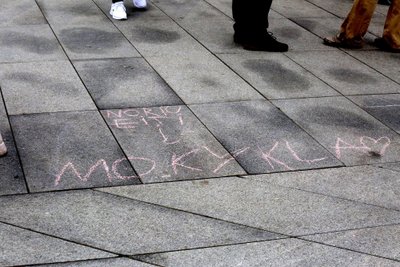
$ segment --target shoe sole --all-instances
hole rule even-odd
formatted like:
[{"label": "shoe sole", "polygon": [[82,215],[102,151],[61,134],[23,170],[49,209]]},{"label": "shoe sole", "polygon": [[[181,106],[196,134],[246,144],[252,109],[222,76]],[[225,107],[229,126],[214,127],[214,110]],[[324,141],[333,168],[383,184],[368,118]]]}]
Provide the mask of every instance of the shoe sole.
[{"label": "shoe sole", "polygon": [[111,14],[112,18],[116,20],[127,20],[127,16],[123,17],[117,17]]}]

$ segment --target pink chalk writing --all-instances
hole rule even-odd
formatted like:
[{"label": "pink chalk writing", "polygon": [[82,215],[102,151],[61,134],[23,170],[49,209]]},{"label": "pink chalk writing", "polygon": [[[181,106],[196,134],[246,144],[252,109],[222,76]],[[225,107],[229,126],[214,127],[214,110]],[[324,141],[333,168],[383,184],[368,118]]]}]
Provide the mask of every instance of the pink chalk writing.
[{"label": "pink chalk writing", "polygon": [[259,146],[258,148],[262,155],[262,158],[269,164],[272,169],[275,169],[273,162],[277,163],[277,164],[282,166],[288,170],[294,170],[282,161],[279,160],[271,156],[271,154],[279,144],[279,142],[275,142],[275,143],[271,149],[267,152],[263,152],[263,151]]},{"label": "pink chalk writing", "polygon": [[337,159],[340,159],[342,155],[342,150],[350,150],[357,151],[363,153],[367,153],[374,152],[378,155],[383,156],[391,142],[391,141],[388,137],[384,136],[377,139],[365,136],[359,137],[358,144],[353,144],[345,141],[338,137],[334,147]]},{"label": "pink chalk writing", "polygon": [[199,151],[199,149],[194,149],[178,157],[177,156],[174,152],[172,156],[172,161],[171,165],[175,174],[177,174],[177,166],[179,166],[183,168],[189,169],[191,170],[202,171],[202,169],[188,166],[184,165],[185,161],[184,159],[195,153]]},{"label": "pink chalk writing", "polygon": [[213,170],[213,173],[217,173],[217,172],[231,161],[232,161],[239,155],[247,151],[250,147],[246,147],[241,149],[235,150],[236,151],[232,152],[232,156],[228,153],[225,154],[221,156],[216,153],[212,151],[208,147],[204,146],[202,147],[205,149],[211,154],[215,157],[219,158],[220,159],[224,159],[224,161],[220,164],[218,165],[216,169]]}]

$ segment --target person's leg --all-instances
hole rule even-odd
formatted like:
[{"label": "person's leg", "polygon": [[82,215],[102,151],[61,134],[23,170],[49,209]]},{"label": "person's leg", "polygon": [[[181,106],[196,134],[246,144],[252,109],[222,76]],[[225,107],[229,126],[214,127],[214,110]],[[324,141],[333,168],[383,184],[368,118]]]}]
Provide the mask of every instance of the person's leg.
[{"label": "person's leg", "polygon": [[250,50],[260,51],[283,52],[287,51],[288,47],[286,44],[278,42],[267,30],[268,26],[268,14],[271,6],[272,0],[254,0],[250,2],[247,0],[232,0],[232,11],[235,22],[234,27],[234,41],[237,43],[242,45],[245,49]]},{"label": "person's leg", "polygon": [[0,135],[0,156],[2,156],[6,154],[7,154],[7,148],[2,138],[1,133]]},{"label": "person's leg", "polygon": [[361,40],[366,33],[375,9],[377,4],[377,0],[355,0],[352,8],[348,15],[341,26],[339,36],[342,36],[342,38],[350,40],[351,39]]},{"label": "person's leg", "polygon": [[387,50],[400,51],[400,0],[392,0],[391,6],[390,6],[388,11],[383,34],[383,39],[386,44],[388,49],[384,49]]},{"label": "person's leg", "polygon": [[263,34],[268,27],[268,16],[272,1],[273,0],[254,0],[250,2],[247,0],[232,0],[232,12],[235,23],[234,26],[235,36],[243,36],[244,38],[248,38],[259,35],[259,34]]},{"label": "person's leg", "polygon": [[355,0],[351,10],[340,27],[340,31],[338,35],[324,39],[324,43],[328,45],[343,47],[356,48],[362,47],[363,43],[363,38],[367,31],[369,25],[378,0]]}]

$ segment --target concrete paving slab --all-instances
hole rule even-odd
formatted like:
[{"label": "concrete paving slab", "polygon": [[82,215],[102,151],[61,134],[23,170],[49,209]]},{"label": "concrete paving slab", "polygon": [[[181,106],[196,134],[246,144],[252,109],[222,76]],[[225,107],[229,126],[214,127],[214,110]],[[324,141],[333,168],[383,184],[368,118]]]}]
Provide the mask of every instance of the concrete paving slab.
[{"label": "concrete paving slab", "polygon": [[[318,18],[306,17],[304,18],[295,17],[291,19],[297,24],[314,34],[322,38],[335,35],[339,32],[340,26],[344,19],[334,17],[330,18],[322,18],[324,19]],[[367,32],[364,38],[366,42],[363,48],[355,50],[376,50],[377,48],[371,44],[377,36]],[[325,45],[326,50],[337,49]],[[347,51],[352,51],[356,49],[341,49]],[[322,39],[318,42],[322,44]],[[336,1],[332,2],[337,5]],[[304,41],[300,40],[299,42],[301,43]]]},{"label": "concrete paving slab", "polygon": [[363,109],[392,129],[400,133],[400,121],[399,117],[400,111],[400,94],[390,94],[386,95],[359,96],[348,97]]},{"label": "concrete paving slab", "polygon": [[234,154],[238,151],[244,150],[246,151],[234,157],[248,173],[254,174],[294,170],[317,168],[331,166],[339,166],[342,164],[337,160],[306,133],[290,120],[281,112],[268,102],[264,101],[248,101],[244,102],[239,102],[212,104],[196,105],[189,106],[193,111],[230,153]]},{"label": "concrete paving slab", "polygon": [[27,0],[19,0],[17,1],[2,1],[0,4],[0,26],[19,25],[30,25],[43,24],[47,24],[47,23],[35,1]]},{"label": "concrete paving slab", "polygon": [[[400,225],[393,225],[391,226],[385,226],[342,232],[308,236],[304,237],[306,239],[319,242],[337,247],[349,249],[353,251],[356,251],[400,261]],[[400,262],[396,262],[398,266],[400,266]]]},{"label": "concrete paving slab", "polygon": [[400,140],[399,135],[378,121],[360,108],[343,97],[328,97],[330,98],[286,100],[277,100],[272,102],[277,106],[286,114],[304,129],[308,133],[339,159],[347,165],[358,165],[376,163],[394,162],[400,160]]},{"label": "concrete paving slab", "polygon": [[237,75],[234,73],[224,64],[214,56],[208,53],[200,53],[187,56],[178,56],[172,55],[160,57],[149,57],[147,59],[152,66],[160,75],[173,89],[182,100],[187,104],[248,100],[263,99],[261,95]]},{"label": "concrete paving slab", "polygon": [[301,235],[350,229],[396,223],[400,223],[400,212],[378,207],[332,197],[274,185],[270,183],[238,178],[222,178],[197,181],[188,181],[158,184],[108,188],[99,189],[102,191],[134,199],[157,204],[167,207],[191,212],[244,225],[251,226],[282,234],[293,235]]},{"label": "concrete paving slab", "polygon": [[326,19],[327,18],[334,17],[334,15],[315,5],[307,1],[301,0],[274,0],[271,7],[273,9],[285,17],[289,18],[300,17],[314,17]]},{"label": "concrete paving slab", "polygon": [[393,261],[372,256],[313,243],[296,239],[281,240],[265,242],[260,242],[248,244],[201,249],[138,256],[141,260],[167,267],[172,266],[176,267],[197,266],[213,267],[232,266],[398,266],[398,262]]},{"label": "concrete paving slab", "polygon": [[110,23],[97,23],[89,26],[85,25],[71,25],[67,24],[63,25],[55,25],[54,30],[59,40],[70,59],[74,60],[79,59],[110,58],[141,57],[135,49],[119,31]]},{"label": "concrete paving slab", "polygon": [[292,51],[322,50],[332,50],[337,48],[328,47],[322,44],[322,39],[293,22],[287,19],[269,19],[271,26],[269,29],[279,41],[289,44],[289,50]]},{"label": "concrete paving slab", "polygon": [[12,116],[11,121],[27,182],[31,192],[105,186],[140,183],[102,118],[97,112],[81,112],[58,113]]},{"label": "concrete paving slab", "polygon": [[294,188],[310,192],[313,192],[359,202],[378,206],[400,211],[400,200],[398,197],[400,194],[400,188],[399,173],[391,170],[369,166],[360,166],[356,167],[336,168],[320,170],[315,170],[304,172],[294,172],[282,174],[248,176],[247,178],[253,179],[259,181],[266,182],[285,187]]},{"label": "concrete paving slab", "polygon": [[400,70],[396,67],[400,59],[400,54],[388,53],[381,51],[371,51],[367,52],[361,51],[352,51],[354,52],[349,52],[352,56],[363,62],[372,68],[377,69],[386,76],[400,84]]},{"label": "concrete paving slab", "polygon": [[3,64],[0,70],[0,84],[7,107],[8,113],[11,115],[36,113],[81,110],[97,110],[91,98],[69,61],[54,61],[52,62],[39,62],[29,63]]},{"label": "concrete paving slab", "polygon": [[9,266],[39,264],[57,262],[62,262],[80,260],[85,260],[99,258],[105,258],[115,256],[112,254],[66,241],[26,230],[5,224],[0,223],[0,266]]},{"label": "concrete paving slab", "polygon": [[217,220],[179,211],[140,202],[103,193],[86,190],[40,194],[35,194],[24,197],[3,197],[0,206],[0,220],[9,223],[83,244],[126,255],[142,254],[203,247],[275,239],[281,236],[269,232]]},{"label": "concrete paving slab", "polygon": [[192,55],[192,53],[199,53],[204,54],[209,52],[206,49],[170,18],[166,17],[166,18],[151,20],[137,20],[133,22],[115,24],[121,31],[143,56],[147,57],[152,56],[170,56],[175,58],[179,55]]},{"label": "concrete paving slab", "polygon": [[245,174],[245,172],[235,160],[208,131],[186,106],[165,106],[164,107],[118,110],[106,110],[102,113],[125,153],[144,183],[200,178]]},{"label": "concrete paving slab", "polygon": [[222,60],[244,79],[248,82],[268,99],[275,99],[303,97],[331,96],[340,94],[306,70],[282,54],[256,53],[252,53],[244,55],[224,54],[218,56]]},{"label": "concrete paving slab", "polygon": [[234,31],[232,25],[233,25],[232,20],[226,17],[220,15],[218,16],[214,15],[205,19],[198,18],[194,19],[186,19],[178,23],[187,30],[194,38],[205,46],[209,50],[214,53],[244,53],[248,54],[252,52],[245,50],[240,46],[234,43],[233,38]]},{"label": "concrete paving slab", "polygon": [[77,25],[84,26],[82,25],[90,26],[94,24],[110,23],[109,19],[105,16],[103,12],[98,8],[92,0],[37,0],[37,2],[50,25]]},{"label": "concrete paving slab", "polygon": [[345,95],[375,94],[390,93],[396,93],[400,92],[400,85],[395,83],[381,74],[348,55],[343,52],[325,51],[316,51],[312,52],[290,52],[286,54],[299,64],[308,70],[334,88],[338,91]]},{"label": "concrete paving slab", "polygon": [[320,8],[325,10],[341,18],[345,18],[351,9],[353,3],[352,1],[344,0],[327,1],[321,0],[307,0],[307,2],[309,2]]},{"label": "concrete paving slab", "polygon": [[163,0],[161,1],[154,1],[154,4],[167,15],[180,23],[181,21],[200,20],[198,19],[205,20],[220,17],[224,17],[219,10],[214,7],[205,1],[189,0]]},{"label": "concrete paving slab", "polygon": [[166,83],[149,65],[143,58],[130,58],[128,59],[112,59],[88,61],[77,61],[73,63],[75,67],[97,105],[101,109],[107,109],[170,105],[178,105],[183,103],[179,98]]},{"label": "concrete paving slab", "polygon": [[107,259],[93,260],[78,262],[64,263],[58,264],[40,265],[43,267],[107,267],[111,266],[126,267],[149,267],[156,266],[151,264],[141,262],[127,258],[114,258],[112,259]]},{"label": "concrete paving slab", "polygon": [[381,168],[392,170],[398,172],[400,172],[400,162],[397,162],[393,163],[389,163],[379,164],[375,165]]},{"label": "concrete paving slab", "polygon": [[17,153],[14,142],[13,135],[11,131],[9,123],[6,112],[4,106],[3,101],[0,101],[0,127],[2,138],[6,145],[8,152],[4,157],[0,157],[0,195],[27,193],[24,176]]},{"label": "concrete paving slab", "polygon": [[0,27],[0,63],[9,62],[23,62],[36,61],[59,60],[64,60],[66,57],[48,25],[21,25],[19,26],[14,26]]}]

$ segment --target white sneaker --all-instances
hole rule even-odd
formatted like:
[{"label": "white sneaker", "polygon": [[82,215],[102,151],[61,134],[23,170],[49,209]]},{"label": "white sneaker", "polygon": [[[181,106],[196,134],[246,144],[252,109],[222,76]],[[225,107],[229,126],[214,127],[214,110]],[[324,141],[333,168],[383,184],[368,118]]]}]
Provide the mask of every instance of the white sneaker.
[{"label": "white sneaker", "polygon": [[147,1],[145,0],[133,0],[133,5],[137,8],[143,9],[147,7]]},{"label": "white sneaker", "polygon": [[1,133],[0,136],[0,156],[2,156],[6,154],[7,153],[7,149],[5,144],[2,138]]},{"label": "white sneaker", "polygon": [[114,19],[119,20],[123,20],[127,19],[127,15],[125,6],[124,5],[123,1],[121,1],[119,2],[113,3],[111,6],[110,14],[113,18]]}]

